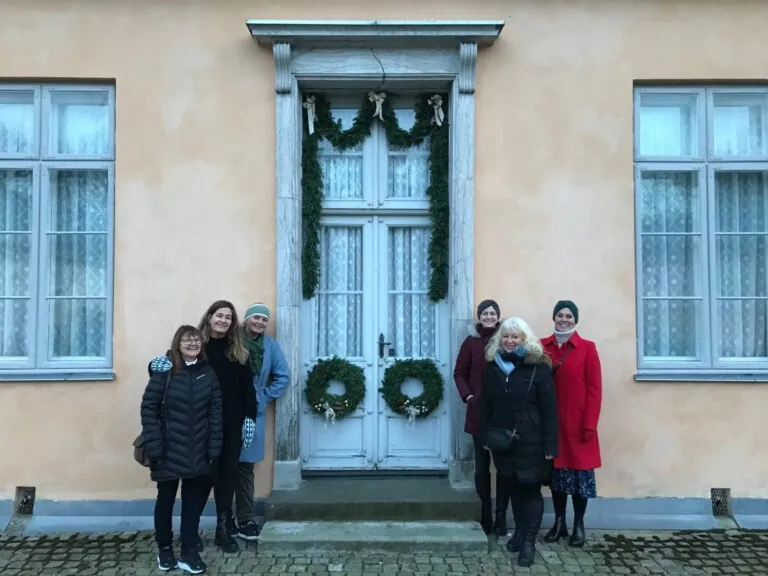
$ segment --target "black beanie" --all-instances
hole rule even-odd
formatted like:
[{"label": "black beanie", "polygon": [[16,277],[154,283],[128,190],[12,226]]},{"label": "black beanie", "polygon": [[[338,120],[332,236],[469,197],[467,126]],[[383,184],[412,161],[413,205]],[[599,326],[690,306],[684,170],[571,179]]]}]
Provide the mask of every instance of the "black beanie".
[{"label": "black beanie", "polygon": [[566,308],[570,310],[574,317],[575,323],[578,324],[579,318],[579,312],[578,308],[575,303],[569,300],[562,300],[558,301],[554,308],[552,319],[554,320],[558,312]]},{"label": "black beanie", "polygon": [[486,299],[481,302],[478,306],[477,311],[477,315],[478,319],[483,311],[490,307],[491,307],[495,310],[496,314],[500,317],[500,308],[498,304],[495,300],[490,299]]}]

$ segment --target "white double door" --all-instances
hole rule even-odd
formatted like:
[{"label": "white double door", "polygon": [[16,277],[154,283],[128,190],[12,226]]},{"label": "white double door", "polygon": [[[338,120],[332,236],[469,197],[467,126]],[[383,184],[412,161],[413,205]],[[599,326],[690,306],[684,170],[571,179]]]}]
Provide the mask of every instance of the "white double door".
[{"label": "white double door", "polygon": [[[339,356],[363,368],[366,381],[366,396],[356,412],[346,418],[331,422],[310,410],[304,400],[302,426],[303,467],[308,470],[381,469],[441,469],[446,467],[450,439],[447,393],[450,382],[446,349],[448,328],[444,305],[432,303],[428,296],[429,276],[428,250],[430,227],[427,219],[377,216],[373,217],[327,217],[321,229],[321,254],[327,256],[321,287],[305,309],[304,349],[311,351],[303,365],[308,372],[319,358]],[[411,422],[389,409],[379,391],[385,370],[397,359],[430,358],[437,364],[445,381],[446,393],[442,405],[428,417]],[[406,381],[401,389],[406,395],[415,396],[423,391],[420,383]],[[329,389],[332,393],[344,392],[342,384],[332,383]]]},{"label": "white double door", "polygon": [[[316,360],[338,356],[364,369],[366,396],[354,413],[333,423],[309,409],[302,393],[301,442],[303,470],[437,470],[447,468],[450,443],[448,396],[452,383],[449,362],[449,327],[446,303],[433,303],[429,297],[430,266],[428,257],[431,228],[426,191],[428,184],[428,153],[425,146],[406,151],[388,149],[383,129],[377,125],[371,137],[360,147],[340,153],[323,142],[320,157],[324,180],[324,213],[320,230],[320,282],[313,298],[305,301],[302,311],[302,387]],[[435,362],[443,376],[446,390],[442,404],[429,417],[412,422],[389,409],[379,391],[385,371],[396,359],[427,358]],[[356,110],[335,108],[332,113],[348,128]],[[413,122],[412,102],[409,107],[395,111],[405,129]],[[401,388],[406,395],[415,396],[422,392],[421,383],[408,381]],[[342,393],[343,385],[333,382],[329,388],[331,393]]]}]

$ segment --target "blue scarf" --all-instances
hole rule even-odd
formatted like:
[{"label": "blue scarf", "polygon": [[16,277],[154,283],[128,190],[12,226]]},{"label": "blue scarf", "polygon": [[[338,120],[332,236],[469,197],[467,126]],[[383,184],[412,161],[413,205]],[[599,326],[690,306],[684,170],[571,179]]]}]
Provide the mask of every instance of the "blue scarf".
[{"label": "blue scarf", "polygon": [[[502,353],[498,351],[494,358],[496,365],[501,369],[505,376],[509,376],[515,369],[515,364],[511,361],[507,361],[502,358]],[[524,346],[519,346],[511,352],[519,358],[524,358],[526,354],[526,350]]]}]

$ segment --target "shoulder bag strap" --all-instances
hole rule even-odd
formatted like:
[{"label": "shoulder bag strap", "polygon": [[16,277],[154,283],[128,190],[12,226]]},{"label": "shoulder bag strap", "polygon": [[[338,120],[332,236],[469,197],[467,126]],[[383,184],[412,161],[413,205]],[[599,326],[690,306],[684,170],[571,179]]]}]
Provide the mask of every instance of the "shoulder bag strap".
[{"label": "shoulder bag strap", "polygon": [[537,367],[535,364],[530,378],[528,384],[525,397],[521,406],[521,410],[514,414],[515,418],[515,428],[517,428],[517,424],[520,418],[519,418],[523,411],[526,403],[530,395],[536,372]]},{"label": "shoulder bag strap", "polygon": [[566,359],[573,349],[573,345],[569,345],[563,353],[558,361],[552,368],[552,374],[554,375],[560,368],[563,364]]}]

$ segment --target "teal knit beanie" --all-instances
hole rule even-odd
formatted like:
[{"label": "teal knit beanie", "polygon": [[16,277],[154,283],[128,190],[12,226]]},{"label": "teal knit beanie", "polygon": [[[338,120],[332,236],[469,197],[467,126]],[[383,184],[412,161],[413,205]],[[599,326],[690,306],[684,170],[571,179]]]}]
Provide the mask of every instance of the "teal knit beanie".
[{"label": "teal knit beanie", "polygon": [[579,318],[579,309],[573,301],[567,300],[558,301],[553,310],[552,319],[554,319],[558,312],[566,308],[570,310],[573,314],[575,323],[578,324]]},{"label": "teal knit beanie", "polygon": [[246,320],[250,317],[255,316],[261,316],[270,319],[270,310],[268,306],[262,303],[256,303],[249,306],[246,311],[244,316],[244,320]]}]

